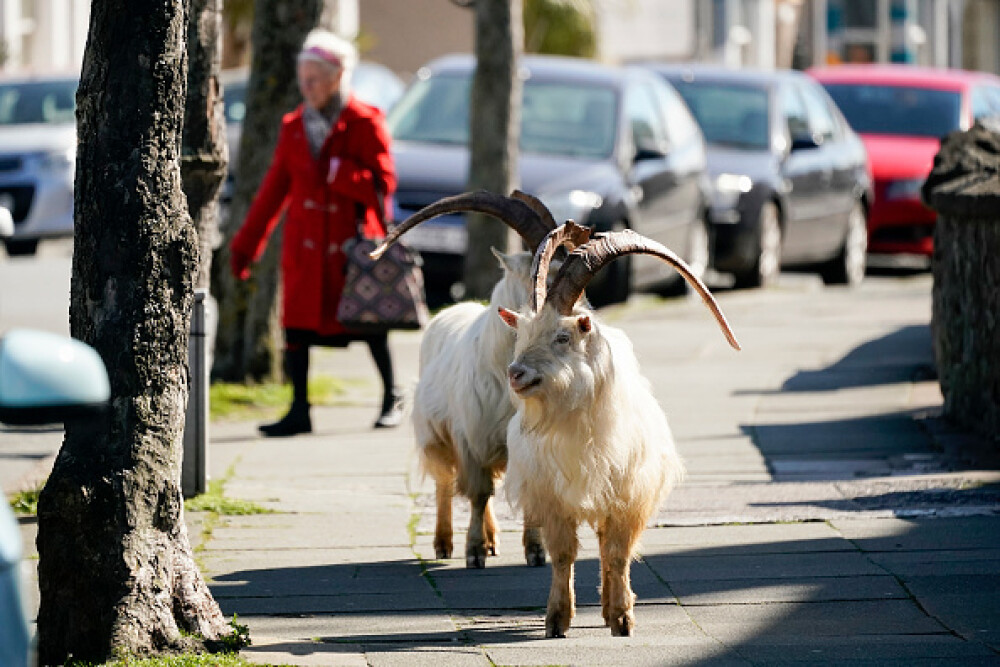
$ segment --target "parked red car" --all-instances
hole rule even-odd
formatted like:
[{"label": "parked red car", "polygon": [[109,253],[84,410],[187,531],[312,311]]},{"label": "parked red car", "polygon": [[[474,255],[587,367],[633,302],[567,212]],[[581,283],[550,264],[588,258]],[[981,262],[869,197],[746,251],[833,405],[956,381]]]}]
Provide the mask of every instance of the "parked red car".
[{"label": "parked red car", "polygon": [[953,131],[969,129],[977,118],[1000,115],[1000,78],[988,73],[949,69],[933,69],[902,65],[843,65],[807,71],[825,87],[855,131],[860,134],[868,152],[876,195],[868,217],[869,253],[903,253],[930,256],[933,251],[933,229],[937,214],[922,203],[919,190],[931,170],[943,136]]}]

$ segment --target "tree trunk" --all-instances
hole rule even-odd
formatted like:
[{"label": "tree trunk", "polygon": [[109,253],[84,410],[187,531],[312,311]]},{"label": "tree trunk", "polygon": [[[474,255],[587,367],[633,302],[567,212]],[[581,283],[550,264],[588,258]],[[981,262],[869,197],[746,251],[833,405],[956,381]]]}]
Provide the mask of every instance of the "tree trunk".
[{"label": "tree trunk", "polygon": [[221,0],[190,0],[190,18],[188,32],[188,77],[182,143],[181,168],[182,187],[187,201],[187,207],[198,233],[200,252],[200,259],[194,282],[196,288],[209,288],[213,240],[218,232],[218,195],[225,176],[228,156],[225,135],[224,107],[219,82],[221,44]]},{"label": "tree trunk", "polygon": [[[518,61],[523,47],[522,0],[478,0],[475,4],[475,46],[477,65],[472,87],[470,129],[470,189],[484,189],[506,195],[516,186],[521,92],[521,81],[517,74]],[[500,269],[490,251],[491,246],[503,251],[508,249],[509,229],[484,215],[467,215],[468,247],[465,258],[464,278],[466,298],[487,299],[500,276]]]},{"label": "tree trunk", "polygon": [[216,343],[214,376],[235,381],[271,378],[280,375],[280,358],[276,348],[281,336],[277,303],[281,229],[276,230],[261,261],[254,265],[250,280],[238,284],[229,273],[228,244],[244,219],[250,204],[271,162],[283,115],[296,107],[301,100],[297,85],[295,58],[308,32],[316,26],[332,28],[338,7],[338,0],[307,0],[291,3],[280,0],[258,0],[254,7],[252,38],[252,62],[246,100],[247,112],[243,124],[234,196],[223,234],[223,245],[213,279],[213,290],[219,302],[219,325]]},{"label": "tree trunk", "polygon": [[111,383],[111,405],[103,419],[66,424],[66,437],[39,502],[39,577],[41,604],[38,619],[39,660],[42,665],[62,664],[68,659],[103,661],[114,653],[147,653],[167,649],[195,649],[226,632],[226,622],[195,565],[186,531],[179,480],[184,410],[187,398],[187,346],[194,277],[198,262],[198,237],[182,194],[179,161],[187,71],[186,54],[187,13],[185,0],[94,0],[78,95],[78,148],[75,190],[75,235],[69,324],[73,336],[93,346],[105,360]]}]

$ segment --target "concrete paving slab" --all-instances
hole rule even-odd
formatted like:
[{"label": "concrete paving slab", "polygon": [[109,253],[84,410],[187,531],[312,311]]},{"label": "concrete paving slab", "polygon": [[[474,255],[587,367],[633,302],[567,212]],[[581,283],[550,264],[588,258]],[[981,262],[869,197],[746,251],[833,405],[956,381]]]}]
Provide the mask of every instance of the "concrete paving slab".
[{"label": "concrete paving slab", "polygon": [[808,636],[796,637],[759,637],[742,642],[735,647],[739,654],[758,664],[795,664],[880,665],[893,664],[902,667],[909,665],[975,665],[996,664],[997,656],[986,647],[976,642],[969,642],[948,634],[906,634],[908,635],[854,636],[849,638]]},{"label": "concrete paving slab", "polygon": [[245,620],[254,638],[258,632],[266,636],[290,639],[308,639],[330,643],[365,644],[398,642],[408,644],[424,643],[430,645],[438,645],[455,642],[460,638],[459,629],[451,614],[438,611],[419,610],[404,613],[396,612],[369,612],[329,615],[263,616],[248,616]]},{"label": "concrete paving slab", "polygon": [[789,553],[807,551],[856,550],[851,544],[842,538],[841,534],[824,522],[812,521],[811,522],[700,526],[696,527],[662,527],[646,530],[641,539],[642,548],[648,551],[675,553],[696,550],[699,555],[712,553],[711,549],[716,546],[723,554],[737,548],[743,553]]},{"label": "concrete paving slab", "polygon": [[370,667],[452,667],[460,667],[480,665],[491,667],[495,664],[487,657],[482,649],[473,646],[451,645],[446,648],[431,647],[420,645],[387,647],[383,645],[365,645],[365,657]]},{"label": "concrete paving slab", "polygon": [[754,604],[786,602],[820,602],[899,599],[909,599],[910,595],[893,576],[862,576],[858,577],[788,577],[780,580],[743,578],[731,580],[693,581],[672,581],[670,587],[683,605]]},{"label": "concrete paving slab", "polygon": [[225,597],[218,600],[220,606],[226,617],[237,613],[240,617],[253,615],[324,614],[340,614],[360,612],[395,612],[405,610],[421,611],[445,609],[442,599],[431,590],[421,593],[405,593],[328,595],[290,595],[278,597]]},{"label": "concrete paving slab", "polygon": [[240,651],[240,655],[250,663],[266,665],[290,665],[306,667],[365,667],[369,665],[363,647],[359,645],[337,644],[327,644],[310,640],[291,640],[254,635],[254,644]]},{"label": "concrete paving slab", "polygon": [[924,614],[916,604],[909,600],[883,600],[879,601],[849,601],[701,606],[686,607],[694,622],[711,636],[729,644],[753,637],[816,637],[829,636],[852,637],[867,635],[934,634],[947,634],[947,629],[938,622]]},{"label": "concrete paving slab", "polygon": [[643,561],[663,579],[671,584],[682,581],[716,581],[782,579],[801,577],[828,577],[832,578],[879,575],[885,573],[862,554],[854,552],[831,552],[821,553],[740,554],[701,556],[657,554],[644,555]]},{"label": "concrete paving slab", "polygon": [[945,521],[931,518],[927,519],[869,520],[838,519],[833,521],[834,527],[864,551],[882,551],[955,549],[1000,549],[1000,516],[988,516],[958,517]]}]

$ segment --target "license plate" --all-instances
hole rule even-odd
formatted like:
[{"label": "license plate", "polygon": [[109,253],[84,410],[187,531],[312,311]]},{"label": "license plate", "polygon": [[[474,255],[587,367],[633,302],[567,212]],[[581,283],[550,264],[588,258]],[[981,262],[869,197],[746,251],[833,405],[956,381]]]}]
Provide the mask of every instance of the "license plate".
[{"label": "license plate", "polygon": [[465,255],[468,243],[467,229],[464,225],[436,225],[424,223],[405,233],[404,238],[411,247],[419,251],[456,254]]}]

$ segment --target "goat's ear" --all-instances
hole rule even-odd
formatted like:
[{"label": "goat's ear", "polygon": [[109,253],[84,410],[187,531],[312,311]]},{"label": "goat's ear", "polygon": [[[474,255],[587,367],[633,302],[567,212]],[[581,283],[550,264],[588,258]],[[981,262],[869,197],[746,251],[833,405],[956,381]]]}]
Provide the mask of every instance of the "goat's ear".
[{"label": "goat's ear", "polygon": [[495,248],[496,247],[491,246],[490,249],[491,252],[497,260],[501,268],[507,271],[511,270],[507,261],[507,255]]},{"label": "goat's ear", "polygon": [[517,329],[519,318],[518,314],[501,306],[502,307],[498,307],[498,312],[501,319],[510,327],[514,329]]},{"label": "goat's ear", "polygon": [[592,323],[591,318],[587,315],[583,315],[578,317],[577,321],[577,325],[578,329],[582,334],[586,334],[590,332],[592,328]]}]

